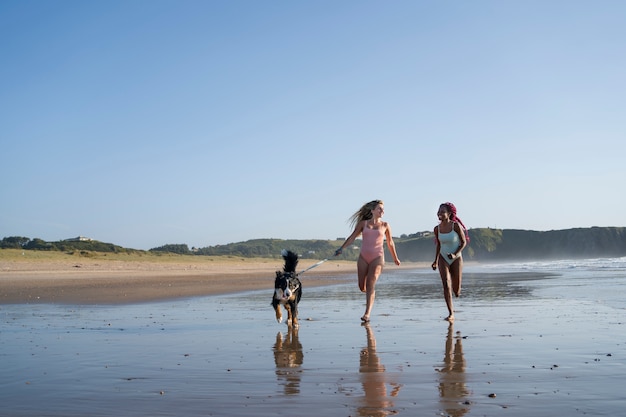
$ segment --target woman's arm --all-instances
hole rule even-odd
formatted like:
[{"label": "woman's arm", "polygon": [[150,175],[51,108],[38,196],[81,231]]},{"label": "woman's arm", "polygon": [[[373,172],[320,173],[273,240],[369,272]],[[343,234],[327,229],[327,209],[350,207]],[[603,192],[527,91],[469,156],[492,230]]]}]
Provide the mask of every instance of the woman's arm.
[{"label": "woman's arm", "polygon": [[433,270],[437,270],[437,265],[439,254],[441,247],[440,240],[439,242],[438,235],[438,228],[437,225],[434,229],[435,238],[436,242],[435,259],[431,266]]},{"label": "woman's arm", "polygon": [[466,246],[467,245],[465,233],[462,227],[456,222],[454,224],[454,229],[458,236],[459,236],[460,242],[460,243],[456,251],[452,254],[454,258],[458,257]]},{"label": "woman's arm", "polygon": [[397,255],[394,242],[393,240],[390,226],[387,223],[385,233],[386,237],[387,245],[396,265],[400,265],[400,261]]},{"label": "woman's arm", "polygon": [[340,248],[335,251],[335,256],[337,256],[342,253],[342,250],[352,244],[356,239],[362,232],[364,225],[366,221],[362,221],[358,223],[357,224],[354,230],[351,235],[347,238]]}]

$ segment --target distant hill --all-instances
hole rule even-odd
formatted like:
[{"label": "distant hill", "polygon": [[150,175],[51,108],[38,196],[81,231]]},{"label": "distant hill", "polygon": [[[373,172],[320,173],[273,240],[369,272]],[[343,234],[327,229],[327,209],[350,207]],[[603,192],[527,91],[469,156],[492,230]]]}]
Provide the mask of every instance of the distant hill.
[{"label": "distant hill", "polygon": [[[536,231],[505,229],[477,228],[469,229],[470,243],[464,252],[464,259],[484,262],[530,260],[618,257],[626,256],[626,227],[593,227],[548,231]],[[163,252],[190,255],[225,256],[279,258],[282,249],[289,249],[300,254],[302,258],[323,259],[331,257],[344,240],[305,240],[256,239],[248,241],[191,249],[185,244],[170,244],[151,249],[150,252]],[[5,237],[0,243],[0,248],[17,248],[27,250],[52,250],[70,252],[86,252],[92,251],[103,252],[144,252],[94,240],[72,240],[51,242],[23,237]],[[402,261],[411,262],[433,261],[435,255],[434,236],[427,231],[408,236],[393,237],[399,257]],[[359,248],[358,244],[344,250],[341,259],[356,260],[359,254]],[[386,259],[392,259],[387,250]]]},{"label": "distant hill", "polygon": [[[541,232],[533,231],[506,229],[476,228],[469,230],[470,243],[464,252],[464,259],[488,262],[499,261],[617,257],[626,256],[626,227],[593,227]],[[321,259],[333,256],[334,251],[342,244],[344,240],[296,240],[258,239],[253,240],[198,249],[197,254],[214,255],[226,255],[268,257],[278,257],[282,248],[286,248],[296,251],[304,257]],[[394,237],[397,253],[402,261],[420,262],[433,260],[435,248],[434,235],[424,231],[408,237]],[[359,252],[358,244],[352,248],[344,250],[342,259],[357,259]],[[392,258],[386,248],[386,259]]]},{"label": "distant hill", "polygon": [[[464,252],[464,259],[487,262],[502,261],[563,259],[619,257],[626,256],[626,227],[592,227],[550,231],[536,231],[505,229],[477,228],[469,230],[470,243]],[[394,240],[398,254],[401,260],[414,261],[433,261],[435,248],[434,235],[416,238]]]},{"label": "distant hill", "polygon": [[26,237],[13,236],[3,238],[0,242],[0,249],[21,249],[28,250],[51,251],[71,252],[76,251],[87,251],[111,253],[138,252],[142,252],[136,250],[124,248],[120,246],[91,239],[82,239],[80,238],[49,242],[38,238],[31,239]]}]

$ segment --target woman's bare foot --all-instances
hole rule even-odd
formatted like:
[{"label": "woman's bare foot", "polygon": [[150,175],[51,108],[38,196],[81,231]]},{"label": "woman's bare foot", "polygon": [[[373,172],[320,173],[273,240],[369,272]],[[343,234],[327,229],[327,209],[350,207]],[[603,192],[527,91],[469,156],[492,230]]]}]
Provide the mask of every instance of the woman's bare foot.
[{"label": "woman's bare foot", "polygon": [[370,320],[369,316],[365,316],[365,315],[361,317],[361,321],[364,323],[368,323]]},{"label": "woman's bare foot", "polygon": [[453,320],[455,319],[453,314],[450,315],[443,320],[445,320],[451,322],[455,321]]}]

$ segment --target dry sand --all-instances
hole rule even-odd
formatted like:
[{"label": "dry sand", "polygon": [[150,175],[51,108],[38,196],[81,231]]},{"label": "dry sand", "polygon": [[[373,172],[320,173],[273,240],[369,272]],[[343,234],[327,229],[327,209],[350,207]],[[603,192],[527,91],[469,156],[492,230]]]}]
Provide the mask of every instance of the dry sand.
[{"label": "dry sand", "polygon": [[[30,260],[16,259],[0,260],[0,304],[31,303],[64,303],[99,304],[143,302],[175,298],[223,294],[272,288],[276,270],[280,270],[282,265],[279,259],[209,258],[206,262],[190,261],[170,261],[166,262],[109,260],[82,258],[75,259],[71,258],[64,260],[34,259]],[[353,279],[356,269],[355,262],[330,260],[303,274],[309,287],[329,285]],[[315,264],[318,260],[304,259],[299,262],[299,272]],[[415,263],[404,268],[416,268]]]}]

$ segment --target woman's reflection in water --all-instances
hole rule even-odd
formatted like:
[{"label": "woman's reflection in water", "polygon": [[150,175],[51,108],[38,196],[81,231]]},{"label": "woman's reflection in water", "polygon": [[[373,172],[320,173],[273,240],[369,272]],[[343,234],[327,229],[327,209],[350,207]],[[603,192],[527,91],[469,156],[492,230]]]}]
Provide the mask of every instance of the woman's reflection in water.
[{"label": "woman's reflection in water", "polygon": [[284,386],[284,393],[287,395],[296,395],[300,393],[301,372],[302,374],[301,366],[303,362],[303,350],[298,337],[298,330],[289,328],[287,334],[284,338],[282,333],[278,332],[275,343],[273,348],[278,382]]},{"label": "woman's reflection in water", "polygon": [[389,396],[387,394],[387,388],[385,367],[381,363],[376,351],[376,341],[373,332],[368,322],[361,325],[365,327],[367,336],[367,347],[363,348],[360,353],[360,367],[359,371],[364,392],[363,404],[358,410],[360,416],[379,417],[396,414],[398,412],[389,408],[394,406],[391,397],[396,397],[402,385],[395,383],[390,383],[391,392]]},{"label": "woman's reflection in water", "polygon": [[439,387],[440,401],[447,414],[453,417],[459,417],[465,415],[469,410],[470,402],[464,399],[470,394],[465,381],[465,361],[462,348],[462,338],[459,331],[454,337],[453,327],[453,323],[450,323],[447,334],[445,348],[445,354],[442,368],[438,370],[440,382]]}]

